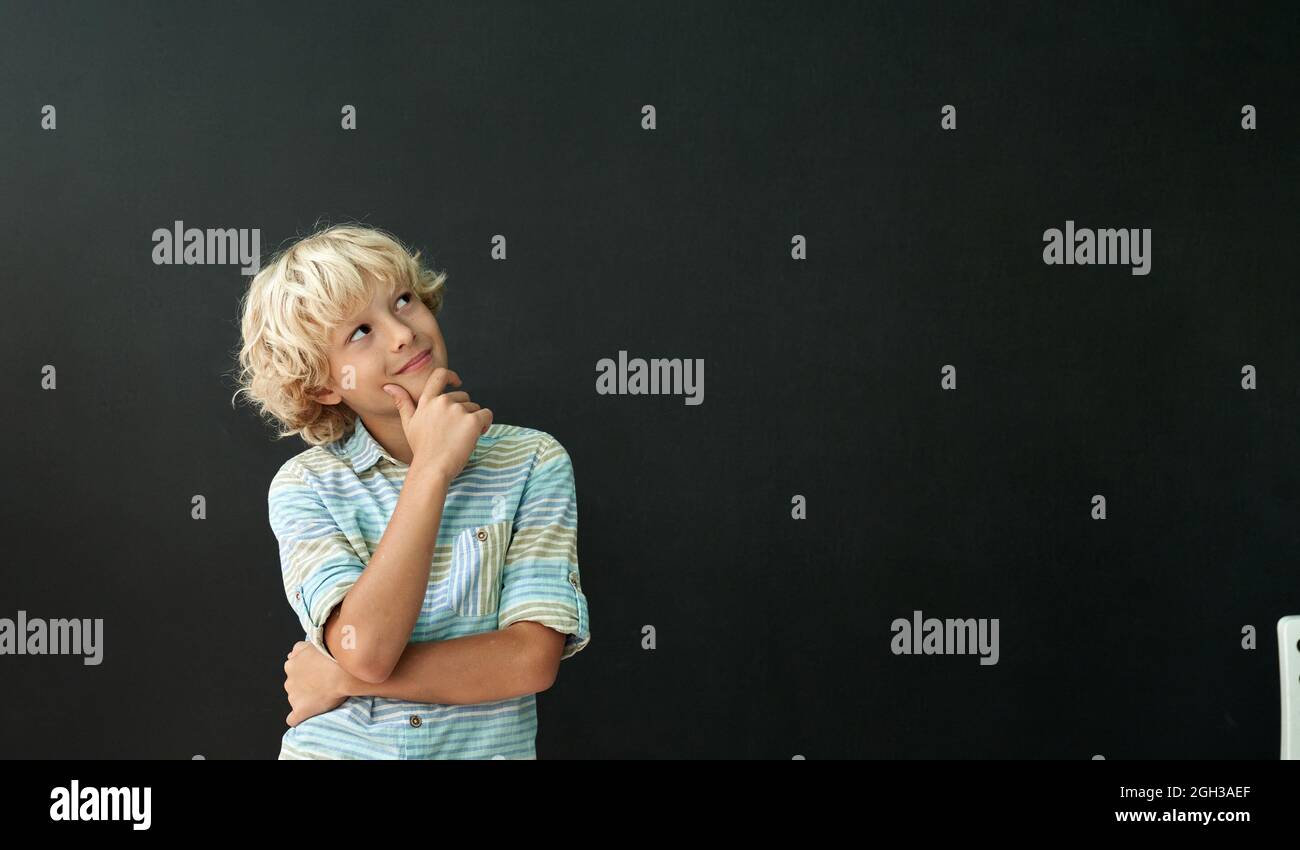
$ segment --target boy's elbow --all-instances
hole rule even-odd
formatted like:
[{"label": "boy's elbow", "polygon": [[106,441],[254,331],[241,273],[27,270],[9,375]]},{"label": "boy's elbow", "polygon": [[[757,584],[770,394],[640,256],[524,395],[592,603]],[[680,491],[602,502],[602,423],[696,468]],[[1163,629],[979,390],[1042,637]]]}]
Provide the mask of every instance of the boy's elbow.
[{"label": "boy's elbow", "polygon": [[558,676],[559,661],[548,656],[535,665],[534,669],[535,673],[536,691],[538,693],[548,690],[554,685]]},{"label": "boy's elbow", "polygon": [[355,671],[348,671],[355,677],[370,684],[381,684],[387,680],[390,676],[392,671],[391,667],[384,669],[380,666],[364,666]]},{"label": "boy's elbow", "polygon": [[344,647],[342,629],[337,622],[339,608],[336,607],[328,619],[324,631],[324,642],[335,662],[352,676],[369,684],[381,684],[389,678],[396,664],[396,659],[379,659],[360,652],[355,647]]},{"label": "boy's elbow", "polygon": [[350,675],[369,684],[381,684],[389,678],[393,668],[393,664],[384,664],[379,661],[361,656],[354,650],[347,650],[341,653],[337,652],[331,646],[331,650],[336,662]]}]

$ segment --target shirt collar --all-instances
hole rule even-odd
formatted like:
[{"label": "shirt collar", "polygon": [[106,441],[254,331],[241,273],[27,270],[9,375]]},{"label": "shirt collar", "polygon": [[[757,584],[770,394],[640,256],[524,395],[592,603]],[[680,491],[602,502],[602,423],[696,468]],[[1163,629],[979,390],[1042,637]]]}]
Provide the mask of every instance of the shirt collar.
[{"label": "shirt collar", "polygon": [[394,464],[398,463],[373,437],[364,425],[362,419],[358,416],[351,434],[346,436],[339,441],[338,454],[350,462],[355,472],[359,474],[373,466],[381,459],[385,459]]}]

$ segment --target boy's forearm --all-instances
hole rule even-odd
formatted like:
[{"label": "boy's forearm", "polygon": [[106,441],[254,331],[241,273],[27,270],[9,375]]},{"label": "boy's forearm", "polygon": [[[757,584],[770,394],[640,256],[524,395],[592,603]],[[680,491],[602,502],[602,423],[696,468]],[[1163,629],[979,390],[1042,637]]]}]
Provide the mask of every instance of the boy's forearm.
[{"label": "boy's forearm", "polygon": [[[367,681],[381,681],[392,672],[402,655],[418,619],[426,594],[432,562],[449,483],[441,473],[419,465],[417,460],[408,471],[393,514],[378,545],[360,577],[327,621],[323,638],[332,655],[349,674]],[[350,626],[352,632],[345,636],[344,630]]]},{"label": "boy's forearm", "polygon": [[439,641],[408,644],[388,679],[376,684],[348,675],[343,688],[349,696],[375,696],[437,704],[470,704],[497,701],[539,692],[538,680],[540,667],[524,636],[507,628]]}]

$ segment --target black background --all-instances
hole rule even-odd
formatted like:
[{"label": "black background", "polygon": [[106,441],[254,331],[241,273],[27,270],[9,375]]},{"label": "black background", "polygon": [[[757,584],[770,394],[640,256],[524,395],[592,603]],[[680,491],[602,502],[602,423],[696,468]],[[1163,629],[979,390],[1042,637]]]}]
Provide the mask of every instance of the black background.
[{"label": "black background", "polygon": [[[233,266],[153,265],[155,227],[261,228],[263,256],[323,221],[360,220],[398,233],[450,275],[441,326],[464,387],[503,422],[552,432],[573,457],[579,501],[579,553],[593,639],[538,700],[540,758],[1277,758],[1277,618],[1300,612],[1300,442],[1295,245],[1300,128],[1295,46],[1300,16],[1291,4],[730,3],[654,4],[58,3],[0,3],[0,276],[3,281],[7,562],[0,585],[0,618],[104,618],[104,663],[92,668],[75,656],[0,656],[0,757],[274,758],[284,727],[283,656],[302,635],[284,594],[265,498],[272,474],[305,443],[274,440],[249,408],[230,406],[240,296],[249,281]],[[1000,618],[1001,663],[982,667],[975,656],[893,656],[889,623],[919,608],[926,616]],[[1151,274],[1119,266],[1044,266],[1041,233],[1072,218],[1078,226],[1152,228]],[[596,361],[629,356],[705,359],[705,400],[595,394]],[[357,106],[358,130],[339,129],[342,105]],[[942,105],[958,107],[958,130],[940,130]],[[808,237],[808,260],[790,259],[792,235]],[[40,129],[42,105],[57,106],[57,131]],[[792,495],[808,497],[808,519],[790,519]],[[508,238],[508,261],[488,256],[496,233]],[[944,364],[958,368],[958,390],[940,390]],[[1258,130],[1240,128],[1242,104],[1258,109]],[[190,519],[192,495],[207,497],[207,520]],[[1240,388],[1242,365],[1258,369],[1258,390]],[[57,367],[57,391],[40,389],[43,365]],[[641,130],[642,105],[656,106],[658,129]],[[1108,519],[1091,519],[1092,495],[1106,496]],[[1243,625],[1258,629],[1258,649],[1240,647]],[[643,626],[656,627],[657,649],[641,649]]]}]

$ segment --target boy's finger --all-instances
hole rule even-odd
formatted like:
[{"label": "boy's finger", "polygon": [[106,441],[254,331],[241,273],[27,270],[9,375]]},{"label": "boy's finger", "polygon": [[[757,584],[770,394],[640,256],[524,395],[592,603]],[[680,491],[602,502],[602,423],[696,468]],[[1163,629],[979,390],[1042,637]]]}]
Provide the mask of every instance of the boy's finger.
[{"label": "boy's finger", "polygon": [[383,390],[392,397],[400,415],[403,426],[408,421],[412,412],[413,404],[405,388],[397,384],[385,384]]},{"label": "boy's finger", "polygon": [[461,385],[461,379],[454,371],[447,367],[437,367],[427,381],[420,395],[419,405],[423,406],[428,400],[441,394],[449,383],[453,383],[457,386]]}]

